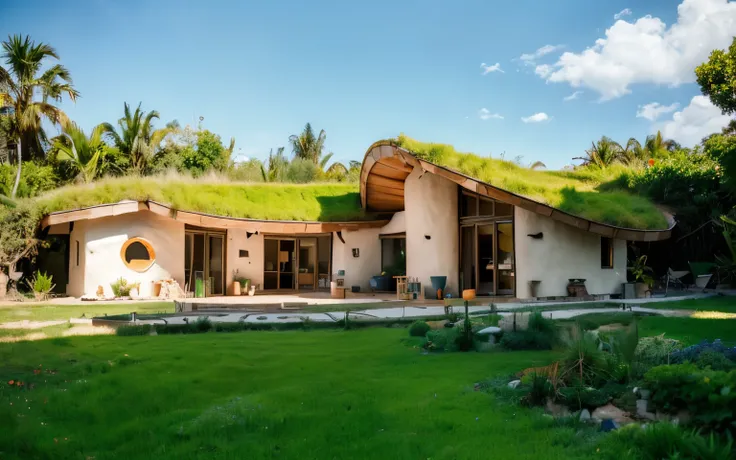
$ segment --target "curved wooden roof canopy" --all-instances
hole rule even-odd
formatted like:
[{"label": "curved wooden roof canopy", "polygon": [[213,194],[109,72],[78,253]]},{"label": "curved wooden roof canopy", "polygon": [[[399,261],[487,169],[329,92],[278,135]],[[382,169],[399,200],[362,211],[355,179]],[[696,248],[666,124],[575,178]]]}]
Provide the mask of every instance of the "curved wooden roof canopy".
[{"label": "curved wooden roof canopy", "polygon": [[621,227],[589,220],[560,210],[548,205],[491,185],[466,175],[416,157],[412,152],[392,144],[390,141],[379,141],[371,146],[366,153],[362,166],[360,178],[360,194],[362,206],[368,210],[382,212],[396,212],[404,210],[404,182],[414,168],[419,168],[423,171],[441,176],[472,192],[528,210],[586,231],[608,237],[636,241],[660,241],[670,238],[675,223],[672,217],[665,214],[668,220],[669,228],[661,230],[646,230]]}]

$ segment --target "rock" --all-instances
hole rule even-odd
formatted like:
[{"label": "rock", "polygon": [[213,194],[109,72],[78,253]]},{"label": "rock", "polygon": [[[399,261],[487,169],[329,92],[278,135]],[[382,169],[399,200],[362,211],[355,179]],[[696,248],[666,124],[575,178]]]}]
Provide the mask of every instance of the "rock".
[{"label": "rock", "polygon": [[613,420],[609,419],[606,419],[601,422],[600,431],[603,432],[609,432],[618,429],[619,425]]},{"label": "rock", "polygon": [[612,420],[619,426],[634,422],[629,413],[626,412],[609,403],[610,404],[596,408],[591,415],[592,419],[596,421]]},{"label": "rock", "polygon": [[555,417],[566,417],[570,415],[569,409],[565,406],[556,403],[548,398],[545,406],[545,410],[550,414]]},{"label": "rock", "polygon": [[640,399],[636,401],[637,415],[640,418],[654,421],[656,418],[655,414],[648,411],[648,401],[646,400]]},{"label": "rock", "polygon": [[588,409],[583,409],[580,414],[579,419],[582,422],[589,422],[591,419],[591,415]]},{"label": "rock", "polygon": [[501,332],[503,330],[499,327],[492,326],[485,328],[477,332],[477,334],[481,335],[486,334],[496,334]]},{"label": "rock", "polygon": [[521,380],[514,380],[508,383],[508,387],[512,389],[516,389],[521,383]]}]

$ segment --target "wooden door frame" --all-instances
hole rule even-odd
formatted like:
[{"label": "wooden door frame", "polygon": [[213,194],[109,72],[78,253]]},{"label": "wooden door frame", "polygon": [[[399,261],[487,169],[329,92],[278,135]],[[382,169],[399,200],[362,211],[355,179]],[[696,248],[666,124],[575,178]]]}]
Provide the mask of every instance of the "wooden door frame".
[{"label": "wooden door frame", "polygon": [[[328,284],[332,277],[331,271],[332,267],[333,245],[333,235],[331,231],[330,233],[308,233],[295,235],[271,234],[263,234],[264,244],[262,272],[264,275],[264,291],[273,293],[280,292],[298,293],[301,292],[315,292],[319,291],[318,282],[319,284],[319,257],[320,239],[329,237],[328,274]],[[295,241],[295,249],[296,257],[294,277],[295,287],[291,289],[282,289],[280,285],[280,265],[277,264],[277,289],[265,289],[265,259],[266,255],[265,250],[265,240],[269,240],[282,241],[282,240]],[[303,289],[299,289],[298,280],[298,270],[300,258],[299,251],[299,240],[309,238],[315,238],[316,242],[314,258],[315,276],[312,290]],[[280,248],[280,243],[278,243],[277,250],[277,259]]]}]

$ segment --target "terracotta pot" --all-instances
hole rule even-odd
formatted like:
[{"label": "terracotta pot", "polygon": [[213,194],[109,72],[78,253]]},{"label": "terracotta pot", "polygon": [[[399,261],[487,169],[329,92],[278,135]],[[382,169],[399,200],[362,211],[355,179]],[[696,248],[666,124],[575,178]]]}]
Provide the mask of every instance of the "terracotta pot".
[{"label": "terracotta pot", "polygon": [[465,289],[462,294],[463,300],[472,300],[476,298],[476,290],[474,289]]},{"label": "terracotta pot", "polygon": [[239,281],[233,281],[231,285],[231,295],[236,296],[240,296],[241,294],[241,285]]}]

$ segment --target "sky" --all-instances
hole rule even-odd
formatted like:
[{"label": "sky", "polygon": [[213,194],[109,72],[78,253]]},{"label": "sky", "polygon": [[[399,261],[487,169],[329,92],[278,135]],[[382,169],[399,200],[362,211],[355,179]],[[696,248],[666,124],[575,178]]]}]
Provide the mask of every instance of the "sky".
[{"label": "sky", "polygon": [[723,0],[614,0],[502,1],[376,0],[370,2],[330,1],[218,1],[67,0],[63,2],[0,0],[0,37],[23,33],[55,47],[81,95],[75,104],[65,100],[60,106],[87,131],[100,122],[114,122],[122,116],[124,102],[160,112],[159,127],[176,118],[182,125],[198,124],[222,136],[225,145],[234,136],[236,158],[267,158],[269,149],[287,145],[289,135],[299,133],[307,122],[327,133],[326,147],[337,161],[361,160],[372,142],[404,133],[420,140],[453,144],[458,150],[512,159],[520,156],[523,164],[541,161],[554,170],[567,165],[604,134],[624,144],[629,137],[643,138],[657,130],[689,147],[729,122],[700,92],[692,70],[716,48],[727,48],[736,32],[736,3]]}]

